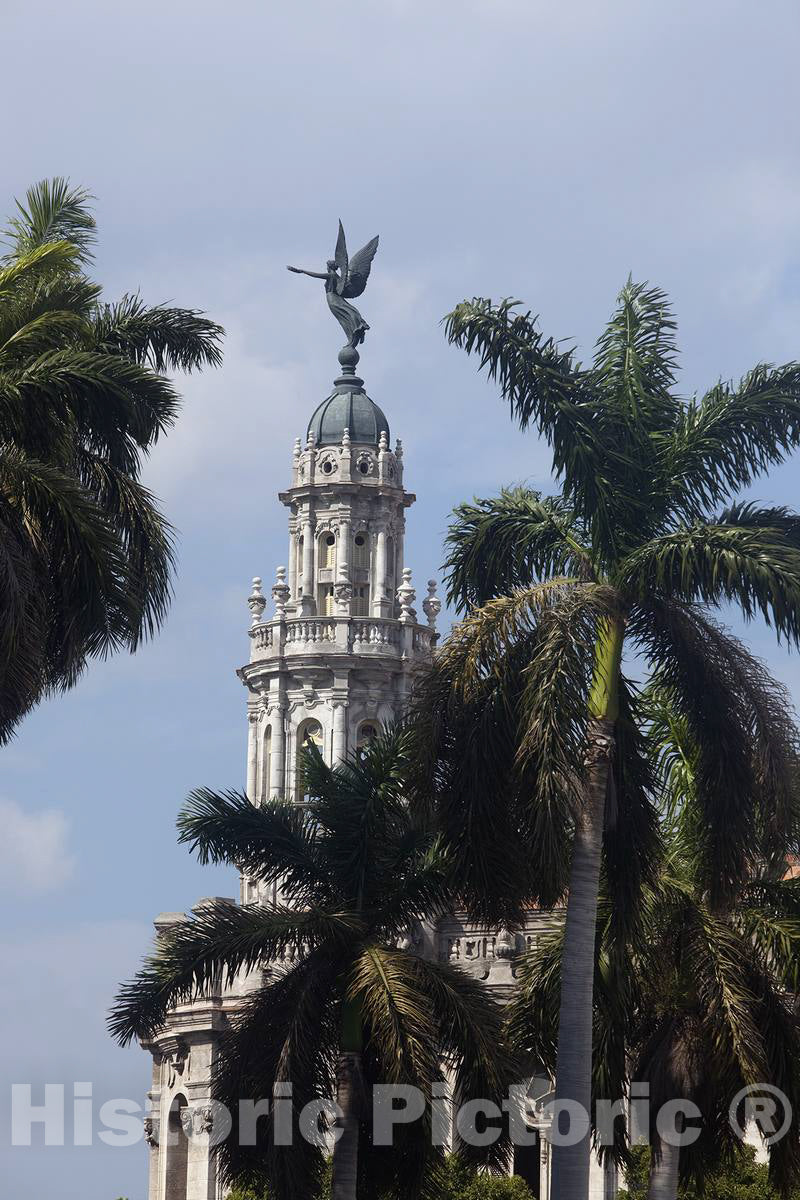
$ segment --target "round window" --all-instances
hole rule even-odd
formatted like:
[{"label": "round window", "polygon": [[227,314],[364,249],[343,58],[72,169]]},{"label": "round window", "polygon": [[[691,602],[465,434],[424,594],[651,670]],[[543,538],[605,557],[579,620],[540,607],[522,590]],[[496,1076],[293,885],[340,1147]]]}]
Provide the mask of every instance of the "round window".
[{"label": "round window", "polygon": [[358,465],[361,473],[365,475],[369,473],[370,465],[367,460],[361,460]]},{"label": "round window", "polygon": [[322,465],[322,470],[324,474],[328,475],[334,472],[334,463],[330,460],[325,460]]}]

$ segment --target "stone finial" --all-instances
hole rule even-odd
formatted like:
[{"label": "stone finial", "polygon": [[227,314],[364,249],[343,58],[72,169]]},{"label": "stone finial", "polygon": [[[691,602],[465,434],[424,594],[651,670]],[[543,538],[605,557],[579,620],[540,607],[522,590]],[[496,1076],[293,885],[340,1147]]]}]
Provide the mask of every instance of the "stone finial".
[{"label": "stone finial", "polygon": [[302,442],[299,436],[294,440],[293,454],[293,458],[296,464],[300,459],[302,451]]},{"label": "stone finial", "polygon": [[351,444],[351,440],[349,430],[346,426],[343,431],[342,441],[342,445],[347,448],[349,448]]},{"label": "stone finial", "polygon": [[397,599],[401,609],[400,621],[411,622],[416,620],[417,613],[412,604],[416,598],[416,591],[411,582],[412,573],[410,567],[404,567],[402,571],[402,582],[397,591]]},{"label": "stone finial", "polygon": [[247,600],[252,616],[251,624],[256,626],[260,621],[266,604],[266,600],[262,591],[262,581],[261,577],[254,577],[252,581],[252,590]]},{"label": "stone finial", "polygon": [[316,435],[313,430],[309,430],[306,445],[306,450],[313,450],[316,445]]},{"label": "stone finial", "polygon": [[403,457],[403,446],[401,438],[397,438],[396,443],[395,456],[398,461],[401,461]]},{"label": "stone finial", "polygon": [[276,568],[276,581],[272,587],[271,592],[275,605],[275,614],[276,618],[281,619],[284,617],[287,603],[290,596],[290,588],[286,581],[286,569],[283,565]]},{"label": "stone finial", "polygon": [[502,960],[509,960],[513,958],[516,952],[516,939],[514,935],[506,926],[502,926],[498,932],[495,943],[495,957]]},{"label": "stone finial", "polygon": [[388,434],[386,430],[383,430],[380,435],[379,444],[379,451],[388,451],[389,447]]},{"label": "stone finial", "polygon": [[436,580],[429,580],[427,584],[427,595],[422,603],[422,608],[427,618],[427,622],[431,629],[435,630],[437,618],[441,610],[442,604],[441,600],[436,594],[437,588],[437,584]]}]

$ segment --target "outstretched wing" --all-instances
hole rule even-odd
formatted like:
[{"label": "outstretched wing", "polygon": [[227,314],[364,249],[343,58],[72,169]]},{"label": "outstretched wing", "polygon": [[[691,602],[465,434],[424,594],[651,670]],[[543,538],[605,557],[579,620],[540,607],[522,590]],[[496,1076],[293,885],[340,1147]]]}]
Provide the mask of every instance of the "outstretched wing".
[{"label": "outstretched wing", "polygon": [[339,227],[334,258],[339,271],[339,279],[336,290],[340,295],[344,294],[344,289],[347,283],[348,275],[348,258],[345,235],[341,220],[339,220]]},{"label": "outstretched wing", "polygon": [[372,262],[378,246],[379,238],[377,235],[354,255],[350,263],[345,286],[340,294],[345,298],[357,297],[363,293],[368,279]]}]

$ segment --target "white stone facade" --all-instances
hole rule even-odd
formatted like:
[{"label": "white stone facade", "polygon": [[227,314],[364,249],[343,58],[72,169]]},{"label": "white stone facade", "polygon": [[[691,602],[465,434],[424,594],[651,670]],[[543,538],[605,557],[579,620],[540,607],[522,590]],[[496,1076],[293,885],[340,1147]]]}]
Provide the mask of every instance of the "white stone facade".
[{"label": "white stone facade", "polygon": [[[285,795],[302,802],[296,778],[297,751],[308,737],[316,741],[328,763],[340,762],[381,726],[402,714],[417,670],[431,659],[437,636],[435,627],[440,605],[432,580],[421,606],[426,620],[419,621],[409,572],[404,565],[405,510],[416,498],[404,490],[402,445],[389,449],[388,432],[380,430],[374,441],[354,442],[347,428],[334,440],[295,442],[290,487],[278,496],[289,512],[288,570],[278,567],[269,615],[260,577],[255,579],[248,603],[251,614],[249,663],[237,672],[248,692],[247,795],[254,801]],[[223,1200],[209,1147],[215,1117],[210,1082],[218,1038],[244,995],[260,979],[250,977],[171,1013],[165,1028],[147,1047],[154,1057],[150,1115],[145,1132],[150,1149],[149,1200]],[[479,927],[462,915],[453,915],[419,931],[418,951],[459,964],[506,999],[513,984],[515,955],[533,946],[552,923],[552,913],[530,912],[525,929],[515,934]],[[534,1123],[540,1135],[535,1146],[520,1148],[514,1165],[542,1200],[549,1198],[549,1159],[546,1122],[540,1113]],[[591,1200],[610,1200],[616,1190],[613,1179],[593,1163]],[[241,879],[241,904],[265,898],[248,878]],[[186,918],[184,914],[162,914],[155,922],[157,931]],[[531,1096],[541,1100],[544,1088],[531,1080]]]}]

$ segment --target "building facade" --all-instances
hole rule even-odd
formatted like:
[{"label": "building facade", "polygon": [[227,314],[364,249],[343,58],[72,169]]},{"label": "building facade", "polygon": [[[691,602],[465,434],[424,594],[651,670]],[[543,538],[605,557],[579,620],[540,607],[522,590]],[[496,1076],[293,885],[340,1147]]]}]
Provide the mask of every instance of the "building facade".
[{"label": "building facade", "polygon": [[[332,393],[311,416],[304,445],[298,438],[293,449],[290,486],[278,495],[288,512],[288,568],[278,567],[269,605],[258,577],[247,600],[251,614],[249,662],[237,671],[247,694],[247,793],[254,803],[277,795],[303,802],[296,769],[299,748],[307,741],[315,741],[329,764],[342,761],[403,712],[417,671],[430,661],[437,640],[436,621],[441,606],[432,580],[417,613],[415,589],[404,558],[405,512],[416,498],[404,488],[402,442],[391,448],[389,424],[381,409],[368,397],[353,367],[345,365]],[[146,1046],[154,1058],[149,1115],[144,1127],[150,1155],[149,1200],[225,1200],[214,1172],[215,1111],[210,1085],[218,1039],[256,979],[241,977],[234,985],[174,1010],[162,1032]],[[511,991],[516,954],[532,947],[552,923],[552,914],[531,911],[523,931],[482,928],[455,913],[420,931],[421,952],[459,965],[481,979],[503,999]],[[516,1150],[514,1166],[541,1200],[547,1200],[549,1172],[547,1124],[539,1106],[534,1143]],[[608,1200],[616,1192],[614,1177],[592,1164],[592,1200]],[[275,900],[244,876],[238,903]],[[188,916],[166,912],[155,919],[156,934]],[[531,1081],[531,1097],[543,1100],[547,1087]]]}]

